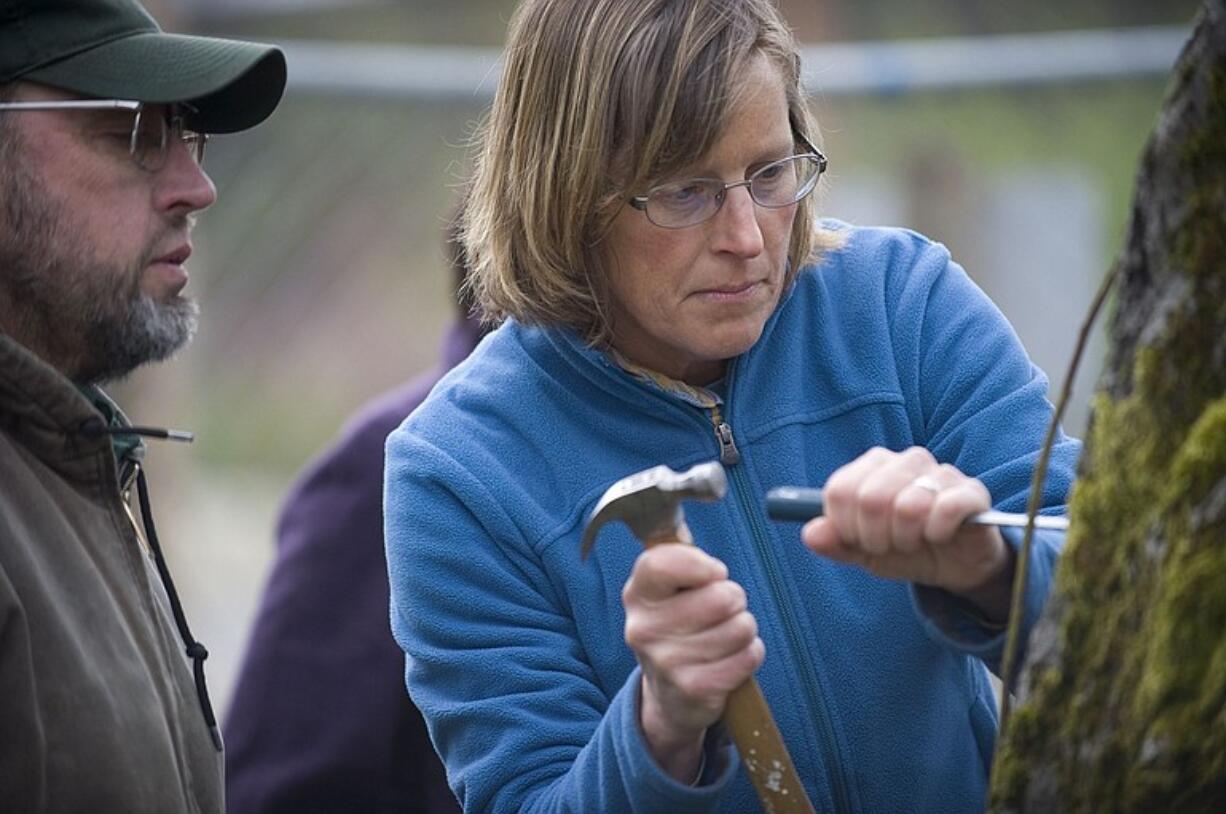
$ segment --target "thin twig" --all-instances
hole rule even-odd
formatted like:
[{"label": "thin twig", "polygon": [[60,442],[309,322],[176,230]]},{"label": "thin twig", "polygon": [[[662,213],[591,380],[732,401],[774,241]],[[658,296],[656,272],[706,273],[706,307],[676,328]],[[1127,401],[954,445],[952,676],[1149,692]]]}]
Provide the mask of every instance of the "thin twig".
[{"label": "thin twig", "polygon": [[1064,380],[1059,401],[1050,421],[1033,477],[1027,507],[1027,521],[1020,550],[1013,584],[1009,620],[1001,671],[1002,689],[1000,731],[998,737],[1003,741],[1011,710],[1011,698],[1014,688],[1014,664],[1018,656],[1020,634],[1034,529],[1034,521],[1041,504],[1049,461],[1056,435],[1072,393],[1074,380],[1088,342],[1089,335],[1108,293],[1118,274],[1119,266],[1118,262],[1104,278],[1081,327],[1077,343]]}]

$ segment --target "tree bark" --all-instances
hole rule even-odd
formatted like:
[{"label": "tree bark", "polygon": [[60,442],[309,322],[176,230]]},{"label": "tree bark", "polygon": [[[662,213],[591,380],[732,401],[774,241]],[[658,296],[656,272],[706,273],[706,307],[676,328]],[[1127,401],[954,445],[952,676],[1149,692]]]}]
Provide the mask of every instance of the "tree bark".
[{"label": "tree bark", "polygon": [[989,808],[996,812],[1123,811],[1218,811],[1226,799],[1226,0],[1207,0],[1174,72],[1157,126],[1143,154],[1127,244],[1118,264],[1117,303],[1110,334],[1111,352],[1095,403],[1092,425],[1070,509],[1072,525],[1053,596],[1030,642],[1018,689],[1018,706],[999,742]]}]

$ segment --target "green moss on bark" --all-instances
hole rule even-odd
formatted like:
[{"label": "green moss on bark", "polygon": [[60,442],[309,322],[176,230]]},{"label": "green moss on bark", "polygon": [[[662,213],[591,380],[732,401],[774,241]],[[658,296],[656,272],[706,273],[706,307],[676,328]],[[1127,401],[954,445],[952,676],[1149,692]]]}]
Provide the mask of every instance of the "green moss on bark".
[{"label": "green moss on bark", "polygon": [[[1093,471],[1077,483],[1072,510],[1075,521],[1057,583],[1064,607],[1060,663],[1033,677],[1030,701],[1015,713],[994,774],[994,807],[1025,810],[1031,782],[1055,784],[1068,810],[1165,810],[1176,801],[1185,807],[1226,795],[1226,503],[1226,395],[1211,403],[1181,442],[1161,409],[1151,409],[1143,387],[1119,404],[1099,397],[1093,438]],[[1154,357],[1149,351],[1137,358],[1140,368]]]}]

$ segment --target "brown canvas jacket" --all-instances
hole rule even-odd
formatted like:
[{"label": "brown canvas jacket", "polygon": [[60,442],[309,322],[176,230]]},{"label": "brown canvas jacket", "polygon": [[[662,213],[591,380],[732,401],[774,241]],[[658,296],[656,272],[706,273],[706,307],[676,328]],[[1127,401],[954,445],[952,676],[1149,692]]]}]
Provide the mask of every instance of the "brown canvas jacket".
[{"label": "brown canvas jacket", "polygon": [[71,812],[199,812],[206,814],[223,811],[221,760],[203,720],[190,669],[153,562],[138,537],[125,503],[129,484],[121,486],[110,438],[80,433],[80,427],[100,415],[71,382],[8,337],[0,333],[0,812],[55,814]]}]

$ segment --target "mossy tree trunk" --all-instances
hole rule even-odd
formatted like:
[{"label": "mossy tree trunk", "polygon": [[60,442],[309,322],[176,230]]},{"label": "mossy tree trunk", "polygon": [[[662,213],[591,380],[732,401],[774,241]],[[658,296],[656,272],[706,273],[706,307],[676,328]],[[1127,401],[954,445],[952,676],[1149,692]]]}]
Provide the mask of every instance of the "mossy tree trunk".
[{"label": "mossy tree trunk", "polygon": [[1129,235],[1118,268],[1116,311],[1111,328],[1111,350],[1071,507],[1072,527],[1052,600],[1031,639],[1018,690],[1018,704],[998,747],[990,807],[995,812],[1221,811],[1226,803],[1226,0],[1208,0],[1177,66],[1156,129],[1143,155]]}]

